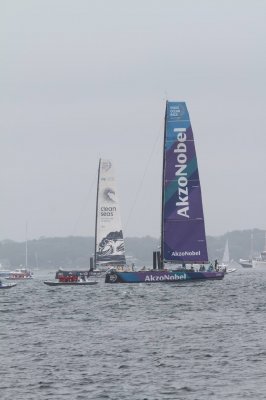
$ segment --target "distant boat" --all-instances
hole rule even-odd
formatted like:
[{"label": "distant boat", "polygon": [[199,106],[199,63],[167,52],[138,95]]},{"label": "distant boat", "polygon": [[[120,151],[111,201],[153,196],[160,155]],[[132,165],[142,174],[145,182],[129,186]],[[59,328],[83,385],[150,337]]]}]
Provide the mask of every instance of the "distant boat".
[{"label": "distant boat", "polygon": [[73,285],[92,285],[98,283],[95,281],[89,280],[89,275],[88,271],[83,271],[85,272],[79,271],[65,271],[59,270],[56,274],[56,280],[52,281],[44,281],[45,284],[51,286],[67,285],[65,286]]},{"label": "distant boat", "polygon": [[28,269],[28,247],[27,228],[27,224],[26,222],[26,226],[25,245],[25,269],[24,267],[18,268],[15,270],[10,272],[7,278],[5,279],[14,280],[22,280],[31,279],[33,278],[33,274],[31,270]]},{"label": "distant boat", "polygon": [[200,183],[193,134],[188,112],[184,102],[166,102],[164,141],[163,166],[162,200],[161,247],[161,254],[158,269],[125,272],[114,269],[106,274],[106,283],[135,283],[144,282],[148,283],[169,282],[179,282],[199,280],[221,279],[225,276],[223,271],[215,271],[208,259]]},{"label": "distant boat", "polygon": [[264,249],[261,253],[260,257],[259,258],[255,258],[252,260],[252,264],[253,268],[261,268],[266,270],[266,232],[265,234],[265,238]]},{"label": "distant boat", "polygon": [[82,276],[89,277],[97,277],[102,275],[103,273],[103,272],[99,270],[95,270],[83,269],[84,270],[79,269],[65,270],[60,268],[56,271],[55,278],[55,279],[66,278],[64,277],[74,276],[78,277]]},{"label": "distant boat", "polygon": [[239,264],[244,268],[252,268],[253,264],[252,266],[252,259],[239,259]]},{"label": "distant boat", "polygon": [[4,283],[0,280],[0,290],[3,289],[9,289],[17,285],[15,284],[17,283],[12,283],[8,284]]},{"label": "distant boat", "polygon": [[20,268],[10,272],[6,279],[11,280],[25,280],[32,279],[33,277],[33,275],[31,271],[25,268]]},{"label": "distant boat", "polygon": [[11,271],[10,270],[6,270],[2,269],[1,263],[0,265],[0,277],[4,277],[2,278],[7,277],[8,277]]},{"label": "distant boat", "polygon": [[219,264],[219,269],[225,272],[226,273],[231,273],[236,271],[236,268],[229,268],[230,261],[229,252],[229,247],[228,240],[226,240],[225,248],[224,251],[222,260],[222,264]]},{"label": "distant boat", "polygon": [[253,267],[252,263],[253,255],[253,233],[251,233],[250,244],[250,252],[249,259],[244,259],[240,258],[239,260],[239,264],[244,268],[251,268]]}]

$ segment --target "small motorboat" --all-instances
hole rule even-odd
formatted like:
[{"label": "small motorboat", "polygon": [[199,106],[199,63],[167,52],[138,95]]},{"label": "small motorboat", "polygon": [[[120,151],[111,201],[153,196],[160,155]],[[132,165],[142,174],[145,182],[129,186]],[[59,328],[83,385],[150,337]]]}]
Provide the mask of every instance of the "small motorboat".
[{"label": "small motorboat", "polygon": [[6,277],[6,279],[11,280],[19,280],[32,279],[33,277],[33,276],[32,272],[25,268],[20,268],[10,272],[9,276]]},{"label": "small motorboat", "polygon": [[238,270],[235,268],[227,268],[225,272],[227,274],[232,273]]},{"label": "small motorboat", "polygon": [[49,286],[74,286],[72,285],[79,286],[90,285],[94,285],[98,283],[97,281],[66,281],[68,282],[62,281],[44,281],[43,283]]},{"label": "small motorboat", "polygon": [[17,283],[9,283],[11,284],[3,283],[1,280],[0,282],[0,289],[9,289],[17,285],[15,284]]}]

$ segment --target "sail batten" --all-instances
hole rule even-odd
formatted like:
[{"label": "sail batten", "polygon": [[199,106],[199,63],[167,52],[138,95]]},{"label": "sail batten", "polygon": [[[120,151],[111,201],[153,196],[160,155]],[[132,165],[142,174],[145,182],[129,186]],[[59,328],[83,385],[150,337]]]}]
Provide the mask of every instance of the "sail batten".
[{"label": "sail batten", "polygon": [[163,182],[162,197],[162,256],[164,262],[203,262],[208,260],[204,220],[201,191],[197,160],[193,133],[188,112],[184,102],[167,102],[166,106],[165,123],[164,148]]},{"label": "sail batten", "polygon": [[124,241],[120,213],[120,208],[117,195],[116,184],[113,164],[111,160],[101,159],[99,163],[97,197],[96,214],[95,257],[95,262],[96,266],[107,265],[126,265]]}]

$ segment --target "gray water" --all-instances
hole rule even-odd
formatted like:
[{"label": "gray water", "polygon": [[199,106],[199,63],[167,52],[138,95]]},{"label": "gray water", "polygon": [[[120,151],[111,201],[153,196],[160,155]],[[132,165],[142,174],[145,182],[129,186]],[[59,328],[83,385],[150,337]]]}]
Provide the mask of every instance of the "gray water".
[{"label": "gray water", "polygon": [[0,291],[0,313],[1,317],[0,338],[0,399],[5,400],[74,399],[78,400],[93,399],[167,400],[176,399],[189,400],[204,399],[266,399],[266,271],[245,270],[239,267],[238,271],[227,275],[224,280],[184,284],[120,284],[108,285],[101,281],[97,286],[48,288],[42,281],[49,276],[40,275],[33,280],[19,282],[15,288]]}]

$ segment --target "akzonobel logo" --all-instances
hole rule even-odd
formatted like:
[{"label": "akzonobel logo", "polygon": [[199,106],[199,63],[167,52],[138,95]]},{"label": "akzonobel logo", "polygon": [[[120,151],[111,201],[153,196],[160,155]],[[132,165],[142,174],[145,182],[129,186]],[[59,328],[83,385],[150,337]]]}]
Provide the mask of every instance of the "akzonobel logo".
[{"label": "akzonobel logo", "polygon": [[189,200],[187,170],[187,148],[186,141],[187,139],[186,128],[174,128],[174,133],[176,133],[176,140],[177,138],[176,148],[174,148],[174,152],[176,155],[176,160],[175,169],[176,167],[175,175],[178,179],[178,186],[176,208],[177,206],[177,214],[184,217],[189,218]]}]

